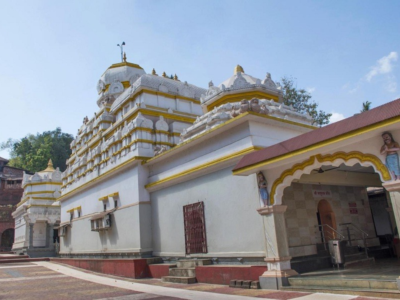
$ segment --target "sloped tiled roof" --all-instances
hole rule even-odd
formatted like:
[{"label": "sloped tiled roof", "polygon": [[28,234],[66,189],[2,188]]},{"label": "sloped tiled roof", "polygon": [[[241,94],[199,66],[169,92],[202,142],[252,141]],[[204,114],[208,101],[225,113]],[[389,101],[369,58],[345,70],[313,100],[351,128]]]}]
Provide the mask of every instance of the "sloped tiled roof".
[{"label": "sloped tiled roof", "polygon": [[343,135],[384,121],[393,118],[400,116],[400,99],[398,99],[370,110],[331,124],[284,141],[253,153],[251,153],[243,157],[236,166],[233,171],[237,171],[240,169],[247,167],[287,154],[291,152],[305,148]]}]

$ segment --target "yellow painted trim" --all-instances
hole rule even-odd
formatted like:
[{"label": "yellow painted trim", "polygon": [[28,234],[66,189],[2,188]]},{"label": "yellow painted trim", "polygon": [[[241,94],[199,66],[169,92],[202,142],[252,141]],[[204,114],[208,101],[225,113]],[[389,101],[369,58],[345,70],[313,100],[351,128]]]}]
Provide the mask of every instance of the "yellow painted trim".
[{"label": "yellow painted trim", "polygon": [[233,171],[233,175],[239,175],[239,174],[277,162],[314,150],[336,143],[342,141],[352,138],[361,134],[367,133],[374,130],[400,122],[400,116],[393,118],[374,124],[355,130],[312,145],[281,155],[276,157],[247,166]]},{"label": "yellow painted trim", "polygon": [[145,188],[150,188],[183,176],[186,176],[190,174],[219,164],[238,157],[261,149],[260,147],[255,147],[253,146],[239,151],[232,154],[227,155],[211,161],[200,165],[190,169],[183,171],[155,182],[146,185]]},{"label": "yellow painted trim", "polygon": [[71,209],[66,211],[67,213],[71,213],[74,212],[74,208]]},{"label": "yellow painted trim", "polygon": [[98,201],[108,201],[108,196],[104,196],[100,198],[99,197]]},{"label": "yellow painted trim", "polygon": [[28,192],[24,195],[28,196],[26,195],[41,194],[51,194],[55,192],[56,191],[36,191],[34,192]]},{"label": "yellow painted trim", "polygon": [[126,66],[133,67],[131,68],[143,69],[140,65],[128,62],[120,62],[122,63],[117,63],[110,66],[107,70],[109,69],[121,67]]},{"label": "yellow painted trim", "polygon": [[378,157],[372,154],[365,154],[358,151],[352,151],[347,153],[339,151],[333,154],[322,155],[320,154],[313,156],[302,162],[294,165],[290,168],[282,172],[279,178],[275,180],[271,188],[271,198],[270,200],[271,204],[275,204],[275,194],[277,189],[280,184],[282,184],[286,177],[291,176],[297,171],[302,170],[308,166],[314,165],[315,159],[320,163],[327,162],[333,162],[338,159],[342,159],[346,162],[351,159],[356,159],[362,163],[366,162],[370,162],[374,165],[376,170],[381,174],[383,179],[386,181],[391,179],[390,173],[387,168]]},{"label": "yellow painted trim", "polygon": [[29,183],[25,185],[24,184],[24,188],[28,186],[40,185],[47,184],[62,185],[62,183],[60,182],[36,182],[34,183]]},{"label": "yellow painted trim", "polygon": [[29,198],[27,198],[21,201],[17,204],[17,209],[19,207],[29,200]]},{"label": "yellow painted trim", "polygon": [[170,133],[171,132],[160,130],[155,130],[155,133],[164,134],[169,135]]},{"label": "yellow painted trim", "polygon": [[62,207],[59,205],[45,205],[31,204],[32,205],[28,205],[27,208],[28,209],[31,207]]},{"label": "yellow painted trim", "polygon": [[[115,114],[119,113],[122,110],[125,103],[131,101],[135,101],[136,98],[144,93],[150,94],[152,95],[161,96],[172,99],[177,100],[184,100],[192,102],[199,105],[202,103],[198,100],[191,98],[178,95],[173,95],[166,93],[158,91],[155,91],[148,89],[143,88],[138,92],[133,95],[129,98],[127,98],[124,102],[120,104],[120,106],[115,112]],[[161,109],[159,108],[157,107],[157,109]],[[155,106],[150,106],[153,107]]]},{"label": "yellow painted trim", "polygon": [[58,198],[58,201],[61,201],[72,193],[74,193],[78,192],[82,190],[88,185],[94,182],[98,181],[121,168],[134,161],[139,160],[143,161],[148,159],[151,157],[135,156],[121,164],[118,165],[104,173],[80,186],[71,191],[64,195]]},{"label": "yellow painted trim", "polygon": [[211,129],[199,134],[192,138],[187,140],[184,142],[177,145],[172,149],[170,149],[165,152],[146,161],[146,162],[150,162],[158,158],[163,155],[172,151],[175,149],[182,147],[189,143],[202,137],[209,134],[210,133],[223,127],[228,125],[233,122],[236,122],[238,119],[246,117],[248,115],[253,115],[261,117],[268,119],[274,120],[292,125],[294,125],[311,129],[316,129],[317,127],[312,126],[295,122],[274,117],[267,115],[260,114],[252,112],[246,112],[221,124],[216,126]]},{"label": "yellow painted trim", "polygon": [[207,111],[211,111],[214,107],[219,106],[226,103],[238,102],[244,99],[249,100],[254,99],[252,98],[265,99],[271,99],[275,101],[275,102],[279,102],[279,96],[274,95],[266,92],[260,91],[253,91],[249,92],[245,92],[241,93],[230,94],[223,96],[214,102],[210,103],[212,104],[207,105]]},{"label": "yellow painted trim", "polygon": [[77,210],[81,210],[81,206],[77,206],[79,207],[75,207],[74,210],[79,211]]},{"label": "yellow painted trim", "polygon": [[119,192],[114,192],[116,193],[109,194],[108,197],[113,197],[111,198],[118,197],[119,197]]},{"label": "yellow painted trim", "polygon": [[37,200],[51,200],[55,201],[57,199],[54,197],[31,197],[32,199]]}]

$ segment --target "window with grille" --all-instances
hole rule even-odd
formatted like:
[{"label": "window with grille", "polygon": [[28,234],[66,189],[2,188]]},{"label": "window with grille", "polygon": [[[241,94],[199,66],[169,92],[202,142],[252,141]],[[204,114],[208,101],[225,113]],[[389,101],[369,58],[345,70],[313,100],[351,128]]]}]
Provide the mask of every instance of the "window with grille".
[{"label": "window with grille", "polygon": [[193,204],[187,205],[183,207],[184,220],[185,238],[185,242],[186,254],[201,253],[207,253],[206,229],[205,228],[204,206],[204,202],[199,202]]}]

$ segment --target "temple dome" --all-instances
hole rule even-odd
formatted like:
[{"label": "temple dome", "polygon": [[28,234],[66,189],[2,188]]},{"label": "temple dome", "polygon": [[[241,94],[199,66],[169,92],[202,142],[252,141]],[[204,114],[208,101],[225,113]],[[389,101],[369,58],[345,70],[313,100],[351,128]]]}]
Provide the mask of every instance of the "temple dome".
[{"label": "temple dome", "polygon": [[97,103],[101,108],[101,102],[106,98],[114,98],[123,92],[126,88],[130,86],[141,76],[145,74],[145,70],[140,66],[136,64],[124,61],[125,62],[117,63],[112,65],[103,73],[98,82],[97,86],[97,90],[100,96]]},{"label": "temple dome", "polygon": [[243,67],[238,64],[234,69],[234,74],[229,78],[216,87],[211,81],[209,84],[209,89],[202,95],[201,100],[202,107],[204,114],[215,107],[228,102],[236,102],[245,99],[250,100],[254,98],[263,99],[270,99],[276,102],[283,102],[281,87],[272,80],[270,73],[266,73],[266,77],[263,79],[256,78],[245,73]]}]

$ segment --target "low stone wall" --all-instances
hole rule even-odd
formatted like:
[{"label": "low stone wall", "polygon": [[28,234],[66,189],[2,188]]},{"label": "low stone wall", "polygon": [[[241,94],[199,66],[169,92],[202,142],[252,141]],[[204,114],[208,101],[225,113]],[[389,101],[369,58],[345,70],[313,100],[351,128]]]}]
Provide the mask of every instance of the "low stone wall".
[{"label": "low stone wall", "polygon": [[147,278],[151,277],[148,265],[146,259],[80,259],[58,258],[51,258],[51,262],[61,263],[84,269],[105,274],[113,275],[132,278]]},{"label": "low stone wall", "polygon": [[213,265],[209,266],[200,266],[196,267],[196,278],[199,283],[205,283],[216,284],[229,285],[230,280],[245,280],[258,281],[260,276],[267,270],[267,266],[255,266],[221,265]]}]

